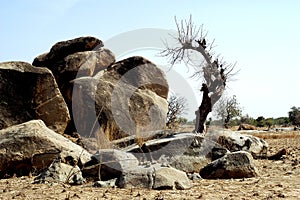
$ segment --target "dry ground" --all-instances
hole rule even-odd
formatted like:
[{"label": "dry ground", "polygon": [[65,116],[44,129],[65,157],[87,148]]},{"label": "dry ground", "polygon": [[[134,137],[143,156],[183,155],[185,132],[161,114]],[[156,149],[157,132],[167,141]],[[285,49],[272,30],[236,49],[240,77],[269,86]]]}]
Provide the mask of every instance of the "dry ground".
[{"label": "dry ground", "polygon": [[288,154],[283,160],[276,161],[266,160],[255,160],[260,176],[255,178],[230,180],[201,180],[193,182],[193,187],[189,190],[167,190],[159,191],[144,189],[124,189],[112,188],[108,189],[102,188],[95,188],[91,187],[92,183],[88,183],[81,186],[71,186],[64,184],[32,184],[33,177],[25,177],[6,179],[0,180],[0,198],[3,199],[90,199],[167,199],[300,199],[300,131],[291,131],[293,132],[253,133],[252,134],[263,138],[269,143],[270,147],[269,154],[274,153],[283,148],[287,148]]}]

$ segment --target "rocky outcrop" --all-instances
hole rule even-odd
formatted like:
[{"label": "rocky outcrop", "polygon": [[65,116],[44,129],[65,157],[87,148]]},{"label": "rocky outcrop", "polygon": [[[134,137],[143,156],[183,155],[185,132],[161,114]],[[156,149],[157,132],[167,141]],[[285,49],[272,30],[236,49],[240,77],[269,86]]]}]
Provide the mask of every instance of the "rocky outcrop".
[{"label": "rocky outcrop", "polygon": [[106,72],[101,72],[101,75],[97,75],[93,78],[89,77],[84,77],[74,80],[73,97],[73,115],[77,130],[83,135],[89,135],[96,119],[99,125],[98,129],[101,129],[109,140],[119,139],[131,135],[135,135],[139,138],[147,138],[151,132],[156,130],[160,130],[164,128],[168,106],[166,98],[168,94],[168,84],[164,73],[151,62],[141,57],[131,57],[115,64],[108,68]]},{"label": "rocky outcrop", "polygon": [[175,135],[169,136],[165,138],[156,139],[145,142],[145,144],[149,152],[143,153],[141,148],[137,145],[132,145],[123,149],[132,153],[140,160],[142,161],[148,158],[158,161],[163,164],[167,166],[171,166],[179,170],[190,173],[196,172],[198,173],[201,168],[205,166],[213,160],[223,156],[230,152],[215,142],[207,139],[202,136],[191,133],[183,133]]},{"label": "rocky outcrop", "polygon": [[255,126],[247,124],[241,124],[238,129],[239,131],[242,130],[257,130],[257,128]]},{"label": "rocky outcrop", "polygon": [[259,138],[251,135],[241,134],[237,132],[227,131],[223,131],[223,132],[219,134],[217,141],[220,145],[229,150],[232,152],[238,151],[242,150],[251,153],[254,158],[259,157],[266,157],[267,153],[268,145],[268,143],[262,139]]},{"label": "rocky outcrop", "polygon": [[70,119],[69,111],[52,74],[47,68],[38,68],[24,62],[6,62],[4,63],[0,63],[0,118],[0,129],[25,122],[34,119],[42,119],[49,128],[59,133],[64,133],[66,126]]},{"label": "rocky outcrop", "polygon": [[73,131],[76,131],[73,120],[72,111],[72,99],[73,83],[72,81],[76,78],[88,76],[94,76],[98,72],[105,69],[111,65],[115,62],[115,56],[110,50],[102,48],[103,46],[103,42],[95,37],[81,37],[73,39],[56,43],[50,50],[50,52],[41,55],[35,58],[33,62],[34,66],[42,67],[46,67],[51,70],[58,84],[60,90],[68,106],[70,113],[72,119],[66,131],[67,134],[72,134]]},{"label": "rocky outcrop", "polygon": [[91,159],[91,155],[85,150],[61,135],[56,133],[45,126],[45,124],[40,120],[33,120],[28,122],[10,127],[2,130],[0,130],[0,177],[7,175],[11,175],[15,174],[20,175],[26,175],[30,172],[34,171],[37,172],[48,167],[57,156],[66,161],[71,159],[70,157],[76,160],[71,162],[81,165],[87,162]]},{"label": "rocky outcrop", "polygon": [[254,161],[252,157],[248,152],[241,151],[228,154],[223,157],[216,160],[206,166],[200,170],[200,176],[205,179],[220,179],[241,178],[249,178],[254,177],[258,175],[258,172],[254,164]]}]

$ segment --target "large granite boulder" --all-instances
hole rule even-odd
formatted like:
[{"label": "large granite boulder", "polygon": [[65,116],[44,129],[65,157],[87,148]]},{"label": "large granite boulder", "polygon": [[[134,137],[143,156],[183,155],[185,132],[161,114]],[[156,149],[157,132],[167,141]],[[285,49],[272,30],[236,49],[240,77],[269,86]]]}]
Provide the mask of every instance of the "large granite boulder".
[{"label": "large granite boulder", "polygon": [[40,120],[33,120],[28,122],[10,127],[0,130],[0,177],[7,175],[11,175],[15,174],[20,175],[26,175],[30,172],[34,171],[37,172],[46,168],[51,164],[54,158],[59,157],[67,162],[72,157],[73,163],[77,163],[79,166],[91,160],[91,155],[85,150],[61,135],[56,133],[45,126],[45,124]]},{"label": "large granite boulder", "polygon": [[25,122],[34,119],[42,119],[49,128],[59,133],[64,133],[65,130],[70,118],[69,112],[65,102],[59,90],[56,82],[51,72],[45,68],[38,68],[24,62],[5,62],[0,64],[0,129]]},{"label": "large granite boulder", "polygon": [[[168,84],[164,73],[154,64],[142,57],[132,57],[116,63],[103,72],[99,72],[95,77],[82,77],[74,80],[73,97],[73,116],[76,127],[79,133],[84,136],[90,135],[94,128],[94,132],[101,130],[110,141],[132,135],[135,135],[142,140],[152,136],[148,136],[154,131],[164,129],[165,125],[166,117],[168,106],[167,100],[168,90]],[[95,120],[97,122],[95,127]]]},{"label": "large granite boulder", "polygon": [[[50,50],[50,52],[41,55],[35,58],[33,62],[34,66],[42,67],[46,67],[51,70],[58,84],[60,90],[67,104],[70,111],[72,111],[72,99],[73,83],[72,81],[76,78],[88,76],[92,76],[112,65],[115,61],[115,56],[110,50],[102,48],[103,46],[103,42],[95,37],[82,37],[73,39],[56,43]],[[67,134],[72,134],[73,131],[76,131],[72,120],[68,126],[68,128],[66,131]],[[71,117],[73,120],[72,112],[70,112]]]},{"label": "large granite boulder", "polygon": [[150,140],[144,143],[145,149],[147,150],[144,150],[135,144],[129,146],[123,149],[132,153],[141,161],[147,160],[160,162],[167,166],[171,166],[179,170],[189,173],[198,172],[202,168],[212,161],[223,156],[230,152],[215,142],[204,137],[200,135],[192,133],[180,133],[182,134],[171,135],[164,138]]},{"label": "large granite boulder", "polygon": [[229,131],[224,131],[220,133],[219,134],[217,140],[218,143],[225,148],[233,152],[242,150],[251,153],[254,158],[259,157],[266,157],[267,155],[268,143],[262,139],[251,135],[242,134],[237,132]]},{"label": "large granite boulder", "polygon": [[242,178],[248,178],[255,177],[258,175],[258,171],[254,164],[254,161],[252,156],[248,152],[242,151],[238,151],[240,152],[236,152],[228,154],[223,157],[216,160],[206,166],[200,170],[200,176],[205,179],[221,179]]},{"label": "large granite boulder", "polygon": [[94,37],[89,36],[87,37],[81,37],[65,41],[58,42],[54,45],[52,47],[49,52],[41,55],[35,58],[32,64],[35,66],[42,67],[47,67],[51,69],[55,67],[55,63],[56,64],[62,61],[65,57],[74,53],[88,51],[103,47],[103,42],[100,40]]}]

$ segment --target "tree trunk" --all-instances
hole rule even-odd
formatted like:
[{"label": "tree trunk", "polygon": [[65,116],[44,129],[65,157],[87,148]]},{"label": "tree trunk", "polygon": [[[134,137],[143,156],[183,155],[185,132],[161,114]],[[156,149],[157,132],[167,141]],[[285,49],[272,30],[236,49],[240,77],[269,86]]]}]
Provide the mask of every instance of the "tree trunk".
[{"label": "tree trunk", "polygon": [[209,96],[209,92],[208,88],[206,84],[202,84],[202,86],[201,91],[203,92],[203,96],[201,104],[199,108],[196,112],[197,119],[196,117],[195,131],[198,133],[204,133],[205,129],[205,122],[208,115],[212,110],[212,102],[210,97]]}]

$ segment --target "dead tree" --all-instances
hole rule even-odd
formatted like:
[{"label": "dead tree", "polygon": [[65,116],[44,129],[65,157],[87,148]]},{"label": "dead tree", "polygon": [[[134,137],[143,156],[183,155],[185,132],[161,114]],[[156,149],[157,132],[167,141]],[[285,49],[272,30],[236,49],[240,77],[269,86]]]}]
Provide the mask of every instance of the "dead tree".
[{"label": "dead tree", "polygon": [[[193,24],[191,16],[189,21],[183,21],[178,22],[175,16],[175,20],[177,28],[177,36],[172,36],[176,41],[177,46],[169,46],[167,42],[165,43],[166,49],[160,55],[168,57],[172,66],[183,61],[185,62],[194,69],[194,77],[201,77],[203,82],[200,90],[203,94],[201,104],[196,112],[197,117],[196,118],[195,132],[202,133],[204,132],[204,126],[207,116],[211,112],[214,105],[220,98],[225,90],[226,84],[229,78],[236,74],[234,71],[235,64],[228,64],[219,59],[219,56],[214,56],[214,52],[212,52],[214,39],[210,44],[206,38],[207,34],[203,29],[203,26],[197,27]],[[194,52],[198,52],[203,59],[199,61],[193,58]]]}]

